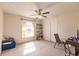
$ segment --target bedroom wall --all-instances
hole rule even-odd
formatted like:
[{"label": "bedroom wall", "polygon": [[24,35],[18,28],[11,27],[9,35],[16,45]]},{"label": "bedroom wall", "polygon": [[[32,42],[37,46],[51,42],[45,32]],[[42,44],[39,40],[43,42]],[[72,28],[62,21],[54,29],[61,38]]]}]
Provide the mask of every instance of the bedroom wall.
[{"label": "bedroom wall", "polygon": [[79,12],[77,6],[78,8],[78,5],[71,3],[73,4],[69,3],[71,4],[63,4],[65,3],[61,4],[63,3],[55,5],[52,7],[48,9],[51,11],[51,14],[47,15],[49,16],[43,20],[43,27],[44,39],[50,41],[50,23],[51,25],[51,40],[55,42],[54,33],[58,33],[60,37],[60,38],[65,39],[63,38],[67,39],[68,37],[75,36],[76,37],[77,32],[76,34],[77,30],[78,28],[79,30]]},{"label": "bedroom wall", "polygon": [[4,14],[4,20],[5,18],[4,23],[4,36],[10,36],[15,38],[16,43],[20,43],[21,41],[21,24],[20,17],[16,15],[5,13]]},{"label": "bedroom wall", "polygon": [[60,37],[64,39],[65,37],[67,40],[68,37],[75,36],[76,37],[77,32],[76,32],[78,28],[79,30],[79,13],[73,13],[71,14],[67,13],[63,13],[65,14],[61,14],[54,17],[49,18],[44,20],[43,25],[44,36],[45,40],[49,40],[50,42],[50,22],[51,24],[51,37],[52,41],[55,41],[54,35],[52,34],[57,33],[58,33]]},{"label": "bedroom wall", "polygon": [[[4,20],[5,18],[4,23],[4,36],[9,36],[14,37],[17,44],[23,43],[28,41],[35,40],[35,38],[33,37],[28,38],[24,39],[22,39],[22,22],[21,18],[23,18],[29,20],[33,20],[35,19],[25,17],[18,15],[6,13],[4,13]],[[42,23],[40,21],[36,21],[36,23]]]},{"label": "bedroom wall", "polygon": [[1,8],[0,11],[0,55],[1,53],[1,49],[3,48],[1,48],[3,36],[3,12]]},{"label": "bedroom wall", "polygon": [[[22,16],[16,15],[14,14],[4,13],[4,20],[5,18],[4,23],[4,36],[9,36],[14,37],[17,44],[18,44],[32,40],[34,39],[32,38],[22,39],[22,37],[21,34],[22,36],[21,32],[22,34],[21,27],[22,26],[21,23],[22,21],[21,20]],[[24,18],[24,17],[23,16],[23,18]]]}]

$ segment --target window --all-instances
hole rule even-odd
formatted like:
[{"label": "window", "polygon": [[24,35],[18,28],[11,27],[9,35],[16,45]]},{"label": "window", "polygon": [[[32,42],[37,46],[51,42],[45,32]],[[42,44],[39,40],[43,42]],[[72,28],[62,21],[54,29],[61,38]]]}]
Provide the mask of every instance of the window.
[{"label": "window", "polygon": [[22,24],[22,38],[25,38],[34,37],[34,25],[32,21],[24,21]]}]

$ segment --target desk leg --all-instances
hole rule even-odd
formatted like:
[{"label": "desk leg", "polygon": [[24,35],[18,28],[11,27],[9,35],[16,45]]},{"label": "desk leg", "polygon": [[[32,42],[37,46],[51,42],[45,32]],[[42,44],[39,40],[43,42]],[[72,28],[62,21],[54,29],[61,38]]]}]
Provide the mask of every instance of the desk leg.
[{"label": "desk leg", "polygon": [[65,55],[65,57],[67,52],[66,51],[66,44],[64,44]]},{"label": "desk leg", "polygon": [[77,47],[75,47],[75,56],[78,56],[79,51]]}]

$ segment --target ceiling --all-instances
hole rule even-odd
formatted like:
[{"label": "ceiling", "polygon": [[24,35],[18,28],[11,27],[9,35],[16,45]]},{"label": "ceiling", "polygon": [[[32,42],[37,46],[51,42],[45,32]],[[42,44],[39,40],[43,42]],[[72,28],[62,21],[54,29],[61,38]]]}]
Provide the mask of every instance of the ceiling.
[{"label": "ceiling", "polygon": [[75,9],[79,11],[79,3],[64,3],[50,2],[0,2],[0,8],[2,8],[4,12],[9,13],[10,13],[23,16],[32,17],[34,17],[30,15],[37,14],[33,11],[36,10],[39,8],[42,8],[44,12],[45,11],[48,10],[52,13],[53,12],[54,13],[58,13],[58,12],[70,10],[70,11]]},{"label": "ceiling", "polygon": [[34,10],[37,10],[39,8],[45,9],[53,5],[55,3],[49,3],[45,2],[47,3],[42,2],[41,4],[41,2],[37,3],[31,2],[4,2],[2,3],[1,1],[0,6],[3,10],[4,12],[9,13],[20,15],[29,17],[33,17],[31,15],[35,14]]}]

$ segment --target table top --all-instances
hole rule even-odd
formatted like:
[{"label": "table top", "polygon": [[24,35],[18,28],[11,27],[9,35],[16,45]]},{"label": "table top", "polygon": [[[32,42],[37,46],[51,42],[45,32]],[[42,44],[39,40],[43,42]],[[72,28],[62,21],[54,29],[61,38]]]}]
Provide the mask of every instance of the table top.
[{"label": "table top", "polygon": [[67,40],[66,40],[65,44],[71,44],[72,46],[79,47],[79,44],[77,40],[73,39],[69,39]]}]

